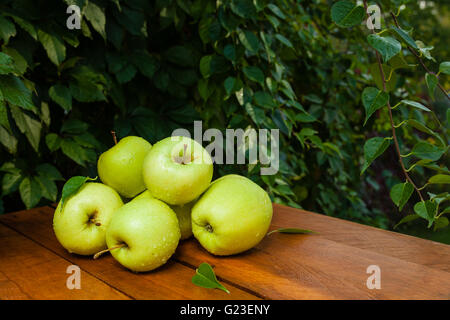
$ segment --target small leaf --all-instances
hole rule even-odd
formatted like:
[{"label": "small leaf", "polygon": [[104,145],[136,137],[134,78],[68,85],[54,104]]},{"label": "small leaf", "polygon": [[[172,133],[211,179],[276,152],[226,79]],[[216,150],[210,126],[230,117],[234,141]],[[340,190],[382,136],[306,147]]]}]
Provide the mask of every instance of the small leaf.
[{"label": "small leaf", "polygon": [[391,28],[404,40],[406,44],[417,50],[419,49],[417,45],[414,41],[406,31],[400,28],[394,27]]},{"label": "small leaf", "polygon": [[449,221],[447,217],[442,217],[442,216],[435,220],[435,224],[434,229],[435,230],[447,227],[449,225]]},{"label": "small leaf", "polygon": [[266,6],[275,14],[275,15],[284,20],[286,18],[285,14],[281,11],[279,7],[274,4],[271,3]]},{"label": "small leaf", "polygon": [[90,22],[92,26],[103,38],[104,39],[106,39],[106,34],[105,30],[106,20],[104,10],[91,1],[89,1],[84,11],[84,15],[89,22]]},{"label": "small leaf", "polygon": [[2,52],[0,52],[0,74],[6,74],[13,73],[15,70],[13,58],[8,55]]},{"label": "small leaf", "polygon": [[260,86],[264,86],[264,75],[260,68],[259,68],[255,66],[250,66],[248,67],[244,67],[243,70],[244,73],[248,79],[259,83],[262,85]]},{"label": "small leaf", "polygon": [[40,186],[33,178],[29,177],[25,177],[20,184],[19,189],[20,195],[23,202],[26,206],[28,210],[29,209],[37,205],[39,201],[41,198],[41,190]]},{"label": "small leaf", "polygon": [[294,228],[280,228],[270,231],[271,232],[267,233],[267,236],[270,235],[275,232],[287,234],[317,234],[319,233],[311,230]]},{"label": "small leaf", "polygon": [[239,29],[237,30],[238,36],[240,41],[247,50],[256,54],[260,47],[260,43],[256,35],[250,31],[247,30],[243,31]]},{"label": "small leaf", "polygon": [[450,175],[441,174],[437,174],[429,178],[428,183],[429,184],[450,184]]},{"label": "small leaf", "polygon": [[441,148],[431,144],[425,141],[419,141],[419,142],[415,144],[411,152],[411,154],[412,154],[421,159],[429,159],[433,161],[436,161],[440,159],[442,155],[446,152],[447,148]]},{"label": "small leaf", "polygon": [[415,204],[414,209],[415,213],[421,217],[427,220],[429,223],[428,227],[432,226],[437,209],[437,205],[436,203],[429,200],[419,202]]},{"label": "small leaf", "polygon": [[419,109],[429,112],[431,111],[430,109],[421,104],[421,103],[409,100],[401,100],[402,103],[413,107]]},{"label": "small leaf", "polygon": [[416,219],[420,218],[420,216],[416,214],[412,214],[404,217],[394,226],[394,230],[395,229],[400,225],[404,223],[405,223],[416,220]]},{"label": "small leaf", "polygon": [[72,108],[72,98],[71,93],[69,88],[60,84],[56,84],[49,89],[49,95],[51,99],[59,105],[66,111],[70,111]]},{"label": "small leaf", "polygon": [[63,41],[59,36],[54,34],[50,34],[40,29],[39,28],[38,33],[39,40],[45,49],[49,58],[54,64],[58,66],[65,60],[66,54],[66,48]]},{"label": "small leaf", "polygon": [[436,87],[438,83],[438,80],[436,76],[432,74],[426,73],[425,77],[425,81],[428,89],[429,94],[432,99],[434,99],[434,94]]},{"label": "small leaf", "polygon": [[57,134],[53,133],[48,133],[45,138],[47,146],[51,152],[53,152],[59,149],[61,145],[62,140]]},{"label": "small leaf", "polygon": [[0,86],[2,95],[4,99],[13,105],[15,105],[27,110],[34,110],[35,108],[32,99],[32,93],[24,84],[19,78],[14,76],[8,75],[0,75]]},{"label": "small leaf", "polygon": [[362,97],[362,101],[366,112],[366,116],[364,124],[365,124],[372,114],[379,109],[385,106],[389,100],[389,94],[376,88],[372,87],[367,87],[363,90]]},{"label": "small leaf", "polygon": [[340,27],[348,28],[349,27],[355,26],[359,24],[363,21],[365,13],[363,6],[357,6],[353,3],[349,1],[338,1],[332,6],[331,11],[331,17],[334,22]]},{"label": "small leaf", "polygon": [[93,178],[82,176],[74,176],[67,181],[63,187],[62,191],[61,204],[61,209],[64,204],[72,195],[76,194],[83,185],[89,180],[96,180],[97,178],[91,179]]},{"label": "small leaf", "polygon": [[399,211],[402,211],[403,208],[411,196],[414,190],[414,187],[408,182],[404,182],[406,183],[400,183],[393,186],[390,192],[390,196],[393,202],[399,207]]},{"label": "small leaf", "polygon": [[390,140],[386,138],[379,137],[375,137],[366,141],[364,145],[364,154],[365,162],[362,169],[361,174],[363,174],[373,161],[378,157],[388,148],[390,144]]},{"label": "small leaf", "polygon": [[205,263],[203,263],[196,269],[196,273],[192,278],[192,283],[196,285],[204,288],[213,289],[219,289],[224,291],[228,293],[229,294],[230,292],[218,281],[214,272],[212,268],[209,264]]},{"label": "small leaf", "polygon": [[418,48],[419,52],[429,60],[435,61],[435,59],[431,56],[430,52],[434,47],[435,46],[430,46],[426,47],[424,43],[421,41],[419,40],[415,41],[415,42]]},{"label": "small leaf", "polygon": [[439,72],[445,74],[450,75],[450,61],[445,61],[447,62],[442,62],[439,67]]},{"label": "small leaf", "polygon": [[392,57],[398,54],[401,50],[401,44],[395,39],[391,37],[382,37],[376,34],[370,34],[367,38],[369,44],[380,53],[382,57],[384,62],[388,62]]}]

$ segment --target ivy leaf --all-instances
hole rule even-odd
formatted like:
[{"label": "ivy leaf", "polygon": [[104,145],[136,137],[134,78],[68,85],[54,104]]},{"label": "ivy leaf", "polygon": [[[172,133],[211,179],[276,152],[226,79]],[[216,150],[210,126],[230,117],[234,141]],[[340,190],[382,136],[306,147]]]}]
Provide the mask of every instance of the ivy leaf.
[{"label": "ivy leaf", "polygon": [[35,151],[38,153],[40,140],[42,125],[40,121],[36,120],[28,115],[19,108],[12,105],[10,109],[13,117],[17,126],[22,133],[26,136],[29,142]]},{"label": "ivy leaf", "polygon": [[349,1],[338,1],[332,6],[331,11],[331,17],[334,22],[340,27],[346,28],[355,26],[361,24],[364,18],[365,12],[363,6],[357,6],[353,3]]},{"label": "ivy leaf", "polygon": [[16,34],[16,29],[14,24],[10,20],[5,17],[1,15],[0,16],[0,36],[4,41],[4,45],[8,44],[10,38],[15,36]]},{"label": "ivy leaf", "polygon": [[65,139],[61,141],[61,148],[63,153],[78,164],[84,167],[86,165],[85,162],[86,158],[84,149],[78,144],[71,139]]},{"label": "ivy leaf", "polygon": [[450,75],[450,61],[445,61],[447,62],[442,62],[439,67],[439,72],[445,74]]},{"label": "ivy leaf", "polygon": [[440,159],[442,155],[446,152],[447,148],[441,148],[431,144],[425,141],[419,141],[419,142],[415,144],[411,152],[411,154],[412,154],[421,159],[429,159],[433,161],[436,161]]},{"label": "ivy leaf", "polygon": [[449,225],[449,221],[447,217],[444,217],[442,216],[435,220],[435,224],[434,229],[435,230],[447,227]]},{"label": "ivy leaf", "polygon": [[98,178],[93,178],[82,176],[74,176],[67,181],[63,187],[62,191],[61,200],[61,210],[65,203],[72,195],[76,194],[83,185],[89,180],[95,181]]},{"label": "ivy leaf", "polygon": [[435,61],[435,59],[431,56],[430,52],[434,47],[435,46],[430,46],[426,47],[424,43],[421,41],[419,40],[415,41],[415,42],[418,48],[419,52],[429,60]]},{"label": "ivy leaf", "polygon": [[429,200],[419,202],[415,204],[414,209],[415,213],[429,222],[428,226],[429,228],[432,224],[434,220],[437,210],[437,205],[436,203]]},{"label": "ivy leaf", "polygon": [[218,281],[214,272],[211,266],[207,263],[203,263],[196,269],[196,273],[192,278],[192,283],[196,285],[204,288],[213,289],[219,289],[224,291],[230,294],[229,290],[228,290]]},{"label": "ivy leaf", "polygon": [[369,44],[380,53],[385,63],[389,61],[392,57],[398,54],[401,50],[401,44],[395,39],[391,37],[382,37],[376,34],[371,34],[367,36],[367,38]]},{"label": "ivy leaf", "polygon": [[280,233],[289,234],[317,234],[319,233],[311,230],[294,228],[280,228],[270,231],[271,232],[267,233],[267,236],[272,234],[276,232]]},{"label": "ivy leaf", "polygon": [[366,116],[364,124],[365,125],[367,121],[374,112],[381,108],[385,106],[389,100],[389,94],[374,87],[366,87],[362,93],[362,101],[366,112]]},{"label": "ivy leaf", "polygon": [[41,188],[39,184],[31,177],[25,177],[20,184],[19,189],[20,195],[23,202],[26,205],[27,209],[34,208],[32,207],[36,206],[41,198]]},{"label": "ivy leaf", "polygon": [[2,52],[0,52],[0,74],[7,74],[12,73],[15,71],[14,62],[13,58],[10,56]]},{"label": "ivy leaf", "polygon": [[428,183],[429,184],[450,184],[450,175],[441,174],[437,174],[429,178]]},{"label": "ivy leaf", "polygon": [[365,162],[362,169],[361,174],[363,174],[373,161],[382,154],[389,147],[390,143],[390,139],[386,138],[379,137],[375,137],[366,141],[364,145],[364,154]]},{"label": "ivy leaf", "polygon": [[47,146],[51,152],[53,152],[59,149],[61,145],[62,140],[58,135],[54,133],[51,133],[46,135],[45,139]]},{"label": "ivy leaf", "polygon": [[416,219],[420,218],[420,216],[416,214],[411,214],[402,218],[394,227],[395,230],[399,225],[405,223],[416,220]]},{"label": "ivy leaf", "polygon": [[254,53],[257,53],[260,47],[260,43],[256,35],[250,31],[247,30],[243,31],[239,29],[237,30],[238,36],[240,41],[247,50]]},{"label": "ivy leaf", "polygon": [[430,109],[421,104],[421,103],[409,100],[401,100],[402,103],[413,107],[419,109],[429,112],[431,111]]},{"label": "ivy leaf", "polygon": [[0,126],[0,143],[6,148],[8,152],[12,154],[16,153],[17,149],[18,140],[6,129],[2,126]]},{"label": "ivy leaf", "polygon": [[69,88],[60,84],[56,84],[49,89],[49,95],[51,99],[59,105],[66,111],[69,112],[72,108],[72,96]]},{"label": "ivy leaf", "polygon": [[419,49],[417,45],[414,41],[406,31],[400,28],[394,27],[391,28],[404,40],[406,44],[417,50]]},{"label": "ivy leaf", "polygon": [[32,101],[32,93],[24,84],[20,79],[14,76],[8,75],[0,75],[0,85],[1,91],[3,95],[4,100],[8,101],[10,104],[15,105],[27,110],[34,110],[35,107]]},{"label": "ivy leaf", "polygon": [[41,190],[42,197],[43,197],[53,202],[57,201],[57,194],[58,192],[57,187],[54,181],[50,179],[45,176],[36,176],[34,178],[40,186]]},{"label": "ivy leaf", "polygon": [[106,34],[105,30],[106,20],[104,10],[91,1],[89,1],[84,11],[84,14],[86,18],[91,24],[94,29],[104,38],[102,39],[106,39]]},{"label": "ivy leaf", "polygon": [[414,190],[414,187],[407,181],[404,183],[400,183],[393,186],[390,192],[390,196],[393,202],[399,207],[399,211],[402,211],[403,208],[411,196]]},{"label": "ivy leaf", "polygon": [[264,86],[264,75],[260,68],[254,66],[243,67],[243,71],[245,75],[248,79],[256,82]]},{"label": "ivy leaf", "polygon": [[38,36],[39,40],[43,46],[46,51],[49,58],[54,64],[58,66],[65,60],[66,54],[66,48],[63,41],[59,36],[54,34],[50,34],[42,30],[38,30]]},{"label": "ivy leaf", "polygon": [[436,76],[432,74],[426,73],[425,77],[425,81],[428,89],[428,92],[431,98],[434,100],[434,94],[438,81],[438,80]]}]

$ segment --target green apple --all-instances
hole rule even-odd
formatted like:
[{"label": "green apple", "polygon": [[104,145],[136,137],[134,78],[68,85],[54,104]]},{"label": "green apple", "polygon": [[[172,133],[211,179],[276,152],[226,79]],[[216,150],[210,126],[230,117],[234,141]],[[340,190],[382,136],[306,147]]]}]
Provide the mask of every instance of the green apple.
[{"label": "green apple", "polygon": [[176,215],[171,208],[160,200],[144,197],[132,200],[117,210],[114,214],[106,233],[106,240],[109,250],[115,259],[121,264],[132,271],[139,272],[143,272],[152,270],[164,264],[172,255],[175,251],[180,239],[180,232]]},{"label": "green apple", "polygon": [[208,187],[211,181],[213,173],[213,166],[211,158],[208,152],[197,142],[189,138],[188,137],[169,137],[158,142],[154,145],[144,160],[143,167],[143,176],[144,182],[147,188],[154,197],[163,201],[171,205],[180,205],[188,203],[194,200],[202,194]]},{"label": "green apple", "polygon": [[94,183],[90,182],[83,185],[77,193],[66,200],[63,206],[59,203],[55,211],[53,221],[53,228],[56,236],[61,245],[70,252],[83,255],[91,255],[106,248],[105,234],[108,225],[114,212],[123,205],[122,199],[116,191],[110,187],[100,183]]},{"label": "green apple", "polygon": [[[177,217],[181,234],[181,240],[189,239],[192,235],[191,216],[191,212],[192,208],[195,203],[195,200],[185,205],[169,205],[170,207],[175,213]],[[134,199],[147,198],[153,198],[150,192],[146,190]]]},{"label": "green apple", "polygon": [[192,210],[192,228],[194,236],[206,250],[215,255],[228,255],[237,254],[247,250],[258,244],[266,234],[271,222],[273,209],[271,201],[268,195],[262,188],[252,181],[244,177],[236,175],[227,175],[213,182],[207,190],[196,203]]},{"label": "green apple", "polygon": [[114,146],[100,156],[98,162],[98,174],[103,183],[115,189],[118,193],[127,198],[131,198],[145,190],[145,186],[142,176],[142,169],[143,161],[145,157],[151,149],[151,144],[142,138],[135,136],[129,136],[122,139]]}]

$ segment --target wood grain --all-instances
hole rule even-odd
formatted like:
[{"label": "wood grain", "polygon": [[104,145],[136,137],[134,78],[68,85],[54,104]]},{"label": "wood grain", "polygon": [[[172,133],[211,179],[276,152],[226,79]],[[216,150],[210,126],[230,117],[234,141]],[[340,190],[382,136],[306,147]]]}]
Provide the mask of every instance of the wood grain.
[{"label": "wood grain", "polygon": [[332,217],[275,204],[274,207],[274,215],[271,229],[283,227],[297,227],[316,231],[320,232],[320,236],[333,241],[369,251],[371,251],[396,258],[430,267],[431,268],[450,272],[450,246],[448,245],[398,233],[388,231]]},{"label": "wood grain", "polygon": [[[39,244],[35,245],[64,261],[79,265],[82,270],[132,298],[143,299],[369,299],[450,299],[450,246],[374,228],[317,214],[278,205],[274,205],[274,217],[271,230],[282,227],[295,227],[317,231],[319,235],[290,235],[275,233],[267,237],[255,248],[240,255],[228,257],[216,257],[209,254],[193,239],[181,243],[171,261],[156,271],[144,274],[134,274],[124,269],[110,256],[96,260],[67,253],[56,240],[51,227],[53,208],[47,207],[5,215],[0,220],[5,225]],[[233,294],[229,295],[221,291],[205,289],[192,285],[190,281],[196,267],[204,261],[214,266],[217,275]],[[3,259],[0,254],[0,289],[19,299],[34,298],[28,290],[21,290],[21,286],[2,274]],[[368,265],[378,265],[381,269],[381,290],[369,290],[365,284],[369,276],[366,272]],[[14,246],[15,240],[10,241]]]},{"label": "wood grain", "polygon": [[[48,206],[27,211],[23,211],[2,216],[0,222],[24,234],[59,256],[76,265],[117,289],[136,299],[259,299],[254,295],[242,290],[228,283],[223,283],[231,291],[231,295],[219,290],[210,290],[193,285],[190,280],[195,273],[195,269],[171,260],[162,267],[152,272],[137,274],[126,270],[109,255],[105,255],[96,261],[91,258],[70,254],[59,244],[52,230],[53,209]],[[4,262],[0,261],[0,265]]]},{"label": "wood grain", "polygon": [[67,278],[71,275],[66,273],[66,268],[72,264],[27,238],[10,229],[0,224],[0,299],[90,299],[128,299],[128,297],[84,271],[81,272],[81,289],[69,290],[66,285]]}]

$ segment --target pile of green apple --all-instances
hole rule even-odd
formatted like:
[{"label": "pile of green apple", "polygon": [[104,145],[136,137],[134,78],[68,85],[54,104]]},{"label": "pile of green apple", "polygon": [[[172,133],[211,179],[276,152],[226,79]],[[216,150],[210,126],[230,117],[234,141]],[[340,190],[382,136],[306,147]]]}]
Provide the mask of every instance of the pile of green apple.
[{"label": "pile of green apple", "polygon": [[259,186],[247,178],[237,175],[226,175],[212,182],[213,164],[209,154],[197,141],[184,137],[169,137],[158,142],[154,146],[140,137],[128,136],[100,156],[98,162],[98,173],[102,183],[94,182],[85,183],[79,190],[64,202],[60,201],[54,215],[53,224],[55,234],[62,246],[72,253],[83,255],[91,255],[109,251],[118,262],[132,271],[139,272],[150,271],[162,265],[173,255],[180,241],[194,236],[206,250],[215,255],[231,255],[240,253],[257,245],[266,234],[272,219],[272,205],[268,194]]}]

